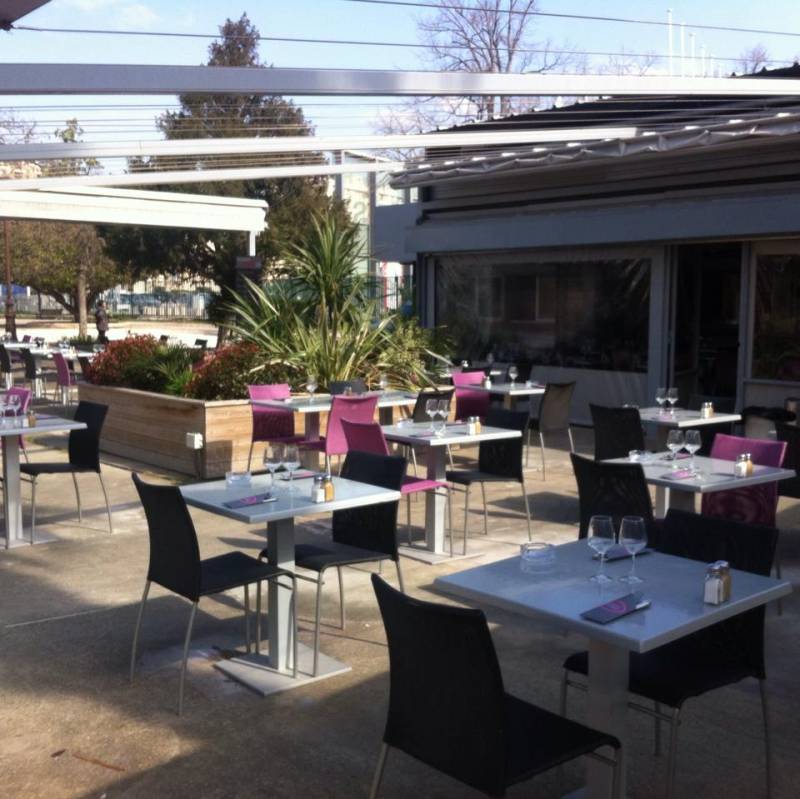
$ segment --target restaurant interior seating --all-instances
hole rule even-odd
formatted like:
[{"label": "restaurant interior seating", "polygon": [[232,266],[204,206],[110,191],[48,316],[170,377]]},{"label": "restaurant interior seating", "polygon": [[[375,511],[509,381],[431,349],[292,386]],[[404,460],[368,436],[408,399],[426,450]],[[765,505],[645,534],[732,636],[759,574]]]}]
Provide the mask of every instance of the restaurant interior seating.
[{"label": "restaurant interior seating", "polygon": [[[377,575],[371,577],[389,642],[390,688],[387,720],[370,794],[371,799],[377,799],[389,750],[396,749],[491,797],[504,797],[509,787],[581,756],[592,756],[612,768],[612,797],[620,799],[618,766],[621,744],[616,738],[560,716],[506,692],[499,663],[485,615],[481,610],[422,601],[395,590]],[[605,745],[614,749],[614,758],[596,752]]]}]

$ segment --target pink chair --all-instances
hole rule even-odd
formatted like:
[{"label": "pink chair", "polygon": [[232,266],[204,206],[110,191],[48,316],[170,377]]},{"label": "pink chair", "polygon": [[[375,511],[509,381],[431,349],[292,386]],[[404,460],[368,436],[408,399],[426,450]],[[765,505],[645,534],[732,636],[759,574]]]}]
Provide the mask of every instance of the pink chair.
[{"label": "pink chair", "polygon": [[[389,447],[380,424],[375,422],[362,423],[343,419],[342,426],[349,450],[361,451],[373,454],[384,455],[390,455]],[[440,489],[444,489],[449,511],[451,515],[449,491],[449,485],[445,482],[405,475],[400,493],[406,497],[407,509],[407,543],[411,545],[411,495],[420,492],[436,491]]]},{"label": "pink chair", "polygon": [[332,402],[327,424],[326,434],[316,441],[304,440],[300,445],[305,449],[315,450],[324,452],[326,468],[330,472],[331,456],[336,455],[340,456],[347,453],[348,445],[342,425],[343,420],[366,423],[373,421],[379,397],[375,395],[365,395],[351,396],[337,395],[332,397]]},{"label": "pink chair", "polygon": [[452,373],[452,380],[455,387],[455,419],[458,421],[466,419],[471,416],[485,417],[489,410],[491,398],[489,392],[472,390],[468,386],[480,385],[485,375],[482,371],[472,371],[469,372]]},{"label": "pink chair", "polygon": [[[742,522],[775,527],[778,498],[778,485],[776,481],[768,484],[751,486],[704,494],[702,498],[701,511],[704,515],[716,516]],[[786,442],[732,436],[718,433],[713,440],[710,457],[733,462],[740,453],[750,452],[754,464],[763,466],[780,467],[783,463],[786,450]]]},{"label": "pink chair", "polygon": [[76,379],[64,355],[61,352],[55,351],[52,356],[56,370],[56,382],[61,398],[62,404],[67,405],[71,404],[71,390],[76,384]]},{"label": "pink chair", "polygon": [[[294,413],[289,409],[283,409],[254,405],[251,401],[252,423],[252,430],[251,441],[248,459],[248,472],[250,468],[254,446],[255,442],[299,443],[303,440],[302,436],[295,435],[294,420]],[[284,382],[280,384],[265,384],[248,386],[248,392],[250,400],[281,400],[288,399],[291,395],[290,386]]]}]

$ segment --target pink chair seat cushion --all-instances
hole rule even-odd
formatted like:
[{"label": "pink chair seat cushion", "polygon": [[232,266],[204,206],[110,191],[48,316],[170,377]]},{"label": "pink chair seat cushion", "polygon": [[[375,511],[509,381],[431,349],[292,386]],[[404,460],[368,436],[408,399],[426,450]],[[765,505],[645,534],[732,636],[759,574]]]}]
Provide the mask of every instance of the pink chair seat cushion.
[{"label": "pink chair seat cushion", "polygon": [[486,392],[471,390],[467,388],[457,388],[455,392],[455,419],[460,421],[466,419],[471,416],[476,416],[483,418],[487,416],[490,406],[490,394]]},{"label": "pink chair seat cushion", "polygon": [[299,446],[304,449],[319,451],[325,451],[325,437],[321,436],[318,440],[311,440],[303,439],[299,442]]},{"label": "pink chair seat cushion", "polygon": [[401,487],[401,494],[404,495],[424,491],[428,491],[440,488],[447,488],[447,482],[409,476],[406,476]]}]

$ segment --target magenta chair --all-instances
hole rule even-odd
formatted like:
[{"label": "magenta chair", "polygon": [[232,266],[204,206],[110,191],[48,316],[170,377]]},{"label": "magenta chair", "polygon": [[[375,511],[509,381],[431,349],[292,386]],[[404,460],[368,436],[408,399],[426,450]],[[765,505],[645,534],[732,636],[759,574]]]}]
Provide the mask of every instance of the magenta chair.
[{"label": "magenta chair", "polygon": [[67,405],[71,404],[71,390],[76,384],[76,379],[65,356],[60,352],[54,352],[52,357],[56,368],[56,382],[61,398],[62,404]]},{"label": "magenta chair", "polygon": [[356,395],[352,396],[334,395],[332,399],[325,435],[315,441],[303,440],[300,446],[304,449],[324,452],[326,471],[331,472],[331,457],[335,455],[340,456],[346,454],[348,450],[348,445],[342,425],[343,420],[366,423],[373,421],[379,397],[375,395]]},{"label": "magenta chair", "polygon": [[[380,424],[376,422],[355,422],[348,419],[342,419],[342,428],[347,442],[348,450],[359,451],[380,455],[391,455],[387,442]],[[449,490],[448,482],[415,477],[406,475],[401,486],[401,495],[406,497],[407,511],[407,543],[411,545],[411,495],[420,492],[436,491],[444,488],[450,519],[450,529],[452,529]]]},{"label": "magenta chair", "polygon": [[[716,516],[746,523],[775,527],[778,496],[778,484],[774,482],[766,484],[751,486],[703,494],[701,508],[704,515]],[[709,457],[733,462],[740,453],[750,453],[754,464],[779,468],[783,463],[786,450],[786,442],[732,436],[724,434],[717,434],[714,439]]]},{"label": "magenta chair", "polygon": [[452,380],[455,387],[455,417],[457,421],[464,420],[471,416],[485,417],[489,410],[491,398],[489,392],[472,390],[469,386],[480,385],[485,377],[483,371],[452,373]]},{"label": "magenta chair", "polygon": [[258,442],[270,442],[295,444],[303,441],[303,437],[295,435],[294,422],[294,414],[291,409],[286,410],[264,406],[259,406],[252,404],[252,400],[279,400],[288,399],[291,395],[290,387],[287,383],[273,384],[252,385],[248,386],[248,393],[251,401],[252,421],[252,432],[250,448],[248,458],[248,471],[250,470],[254,444]]}]

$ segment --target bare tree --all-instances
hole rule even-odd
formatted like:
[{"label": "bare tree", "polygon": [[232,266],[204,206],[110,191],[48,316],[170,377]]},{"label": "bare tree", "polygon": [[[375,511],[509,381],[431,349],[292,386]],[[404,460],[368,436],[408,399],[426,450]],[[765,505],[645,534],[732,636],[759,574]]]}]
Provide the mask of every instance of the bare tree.
[{"label": "bare tree", "polygon": [[610,55],[606,63],[597,66],[596,70],[599,74],[643,76],[659,63],[660,59],[658,55],[651,52],[643,54],[628,54],[623,47],[618,54]]},{"label": "bare tree", "polygon": [[765,67],[769,64],[770,60],[768,52],[766,48],[763,44],[758,44],[747,50],[743,51],[740,55],[736,63],[737,69],[741,74],[753,74]]}]

